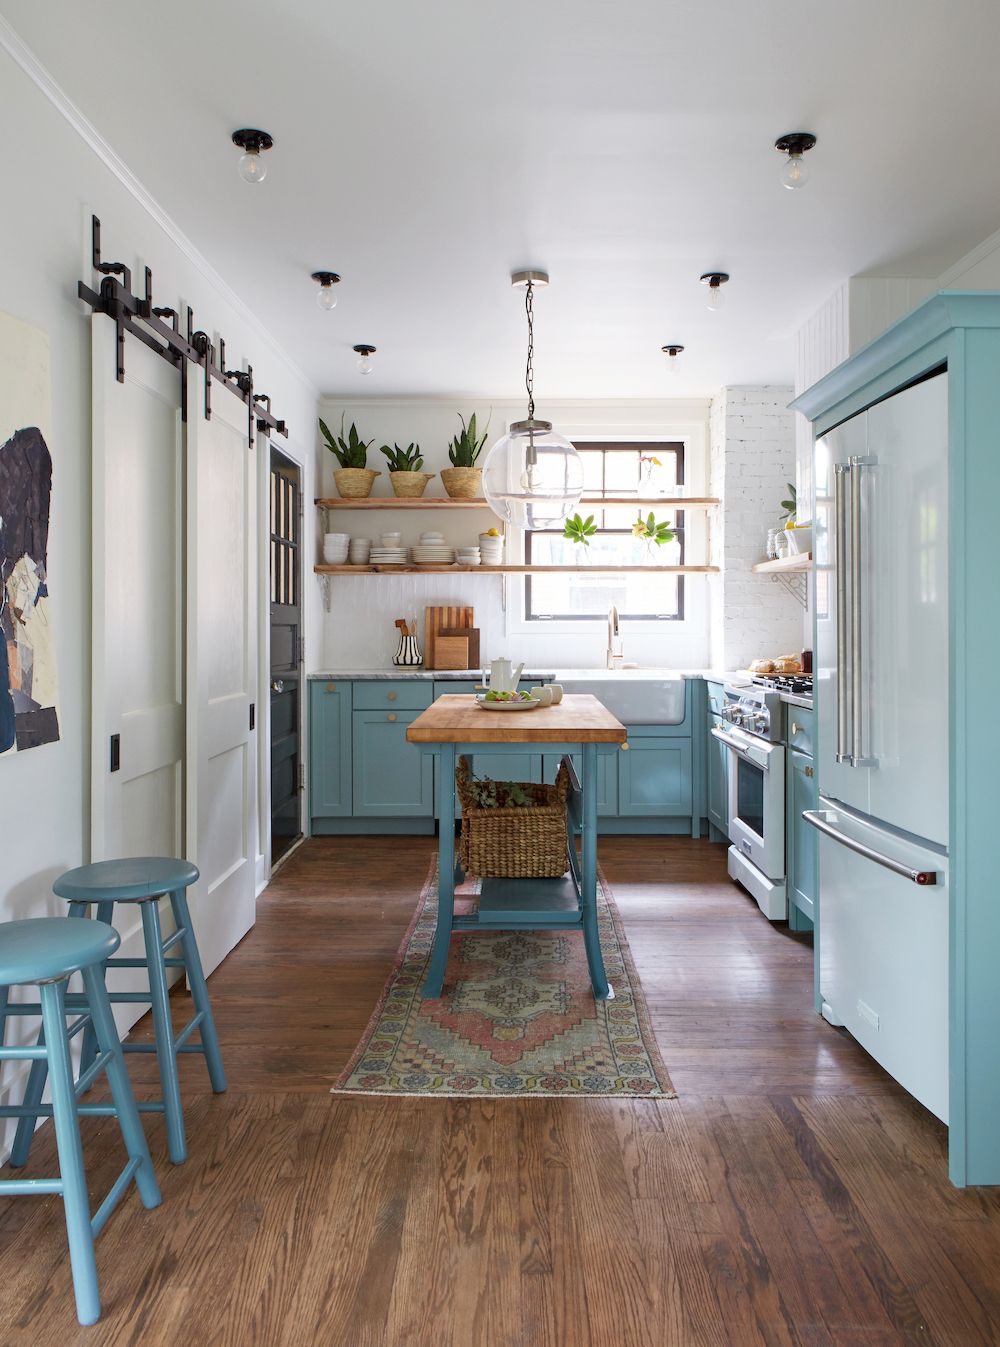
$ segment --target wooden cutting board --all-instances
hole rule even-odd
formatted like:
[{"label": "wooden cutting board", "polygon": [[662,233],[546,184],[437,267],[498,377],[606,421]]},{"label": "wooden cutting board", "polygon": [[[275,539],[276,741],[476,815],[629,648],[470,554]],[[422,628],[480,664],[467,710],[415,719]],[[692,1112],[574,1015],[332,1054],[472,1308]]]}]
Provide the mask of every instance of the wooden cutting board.
[{"label": "wooden cutting board", "polygon": [[462,606],[445,606],[435,607],[427,606],[425,610],[425,626],[424,663],[426,668],[433,669],[438,667],[435,657],[435,637],[445,628],[455,629],[472,628],[474,624],[474,608]]},{"label": "wooden cutting board", "polygon": [[445,638],[450,637],[468,638],[468,655],[467,662],[460,667],[468,669],[480,669],[480,628],[443,628],[436,636]]}]

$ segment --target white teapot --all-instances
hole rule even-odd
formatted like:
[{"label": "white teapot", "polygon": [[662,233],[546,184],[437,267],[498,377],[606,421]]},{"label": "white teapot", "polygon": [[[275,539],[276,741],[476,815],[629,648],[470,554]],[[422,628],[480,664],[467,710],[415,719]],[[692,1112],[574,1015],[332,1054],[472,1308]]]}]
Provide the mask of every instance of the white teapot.
[{"label": "white teapot", "polygon": [[499,692],[515,692],[524,667],[522,662],[514,667],[509,659],[502,658],[491,660],[489,685],[491,690]]}]

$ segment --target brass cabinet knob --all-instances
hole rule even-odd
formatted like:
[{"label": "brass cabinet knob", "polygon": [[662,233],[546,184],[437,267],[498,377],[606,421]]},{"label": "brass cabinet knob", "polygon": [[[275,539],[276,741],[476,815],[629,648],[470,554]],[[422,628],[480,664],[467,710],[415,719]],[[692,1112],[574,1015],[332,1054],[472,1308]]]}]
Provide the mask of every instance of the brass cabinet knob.
[{"label": "brass cabinet knob", "polygon": [[387,720],[391,722],[395,722],[397,718],[396,714],[393,712],[387,714]]},{"label": "brass cabinet knob", "polygon": [[627,741],[620,746],[622,751],[629,751],[630,746]]},{"label": "brass cabinet knob", "polygon": [[804,775],[808,778],[812,778],[814,775],[814,768],[811,766],[806,766],[804,769]]},{"label": "brass cabinet knob", "polygon": [[387,695],[387,699],[391,701],[396,700],[398,694],[394,691],[390,691]]},{"label": "brass cabinet knob", "polygon": [[332,693],[336,691],[336,684],[332,682],[327,682],[325,689],[326,693]]},{"label": "brass cabinet knob", "polygon": [[790,728],[791,730],[791,734],[795,735],[801,732],[801,728],[797,723],[793,721]]}]

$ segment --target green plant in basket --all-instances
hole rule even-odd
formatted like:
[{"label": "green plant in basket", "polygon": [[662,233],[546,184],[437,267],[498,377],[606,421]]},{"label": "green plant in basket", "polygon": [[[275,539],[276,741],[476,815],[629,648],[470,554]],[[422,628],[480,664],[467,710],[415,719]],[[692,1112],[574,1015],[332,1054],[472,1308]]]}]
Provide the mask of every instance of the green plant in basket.
[{"label": "green plant in basket", "polygon": [[657,522],[652,512],[644,519],[640,516],[632,527],[632,532],[635,537],[643,539],[649,543],[659,546],[672,542],[676,536],[674,531],[666,520]]},{"label": "green plant in basket", "polygon": [[363,442],[358,433],[354,422],[351,427],[346,441],[344,437],[344,417],[342,415],[341,436],[334,436],[322,418],[319,418],[319,427],[328,447],[336,458],[341,468],[365,468],[367,464],[367,450],[374,441]]},{"label": "green plant in basket", "polygon": [[412,442],[404,449],[396,444],[391,448],[387,445],[381,446],[380,451],[386,458],[391,472],[418,472],[422,470],[424,461],[419,445]]},{"label": "green plant in basket", "polygon": [[463,417],[459,414],[462,425],[462,433],[454,437],[449,448],[449,458],[453,467],[472,468],[475,464],[485,443],[489,429],[489,420],[483,434],[477,437],[476,414],[473,412],[467,425]]},{"label": "green plant in basket", "polygon": [[597,528],[593,514],[584,519],[577,513],[565,520],[563,537],[582,545],[589,546],[591,536],[597,532]]}]

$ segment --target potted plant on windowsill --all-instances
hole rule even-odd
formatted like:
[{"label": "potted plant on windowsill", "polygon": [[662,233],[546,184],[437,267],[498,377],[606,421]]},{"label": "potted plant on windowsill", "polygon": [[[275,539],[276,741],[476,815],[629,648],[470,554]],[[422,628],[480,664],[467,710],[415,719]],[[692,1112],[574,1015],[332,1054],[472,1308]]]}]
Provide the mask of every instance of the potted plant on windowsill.
[{"label": "potted plant on windowsill", "polygon": [[387,460],[389,468],[389,477],[394,495],[401,498],[417,498],[423,495],[427,484],[435,474],[422,472],[423,460],[419,445],[412,442],[404,449],[396,444],[391,448],[387,445],[381,446],[380,451]]},{"label": "potted plant on windowsill", "polygon": [[475,465],[485,443],[489,428],[489,421],[485,431],[477,439],[476,413],[472,413],[467,426],[461,414],[462,434],[455,436],[449,448],[449,458],[452,466],[441,471],[442,482],[449,497],[464,499],[478,498],[482,493],[482,470]]},{"label": "potted plant on windowsill", "polygon": [[321,417],[319,421],[319,427],[328,447],[341,466],[333,473],[338,494],[345,499],[357,499],[370,497],[374,481],[380,472],[367,468],[367,451],[373,441],[363,442],[353,422],[346,441],[344,437],[344,416],[342,416],[341,434],[335,438]]}]

